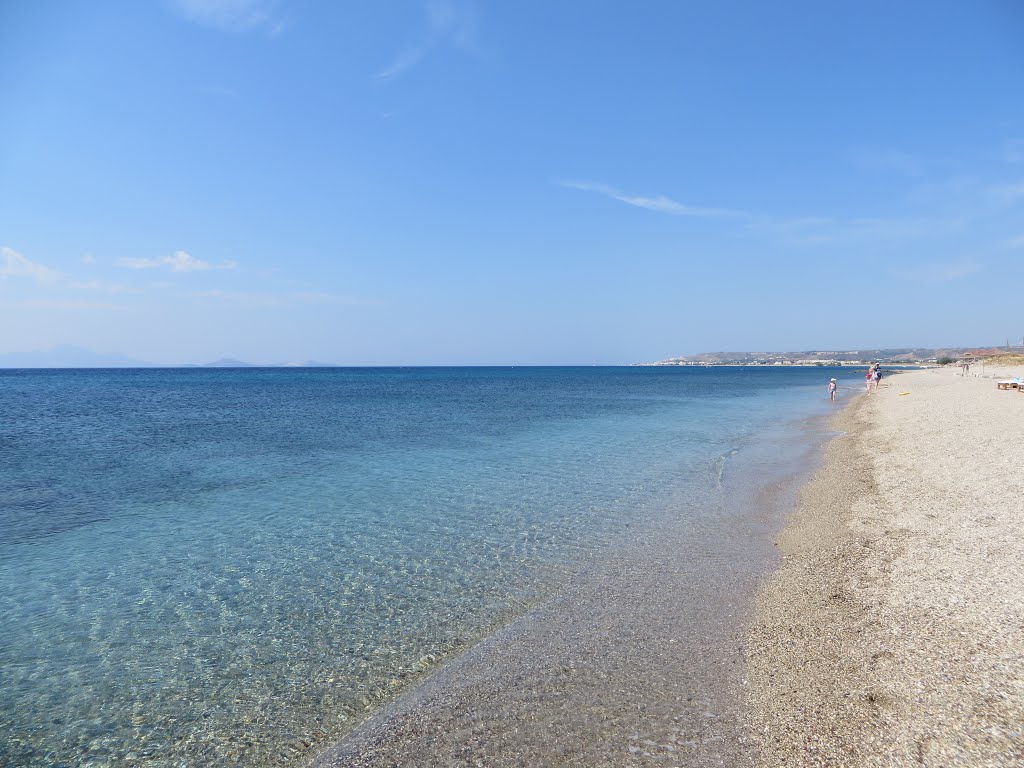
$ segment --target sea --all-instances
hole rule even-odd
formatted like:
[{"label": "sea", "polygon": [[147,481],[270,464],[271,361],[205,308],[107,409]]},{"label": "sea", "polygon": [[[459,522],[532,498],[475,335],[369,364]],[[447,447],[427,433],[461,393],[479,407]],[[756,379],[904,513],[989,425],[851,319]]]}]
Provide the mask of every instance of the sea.
[{"label": "sea", "polygon": [[836,367],[654,367],[122,369],[118,370],[0,370],[0,766],[298,766],[464,650],[542,605],[647,518],[686,515],[699,522],[709,505],[678,500],[712,498],[734,470],[756,485],[757,462],[742,463],[743,453],[817,441],[806,427],[835,409],[825,390],[830,377],[839,377],[841,401],[860,389],[860,373]]}]

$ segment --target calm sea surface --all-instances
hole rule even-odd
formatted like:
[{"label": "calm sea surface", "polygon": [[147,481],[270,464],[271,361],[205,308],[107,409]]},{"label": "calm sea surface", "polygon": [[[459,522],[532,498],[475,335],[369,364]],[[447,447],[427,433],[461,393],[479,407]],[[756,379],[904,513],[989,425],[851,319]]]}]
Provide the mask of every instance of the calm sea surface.
[{"label": "calm sea surface", "polygon": [[681,491],[714,489],[729,456],[770,432],[795,432],[804,419],[829,411],[825,385],[836,369],[666,368],[475,368],[467,369],[200,369],[0,371],[0,766],[264,766],[297,763],[443,659],[538,603],[645,515],[660,513]]}]

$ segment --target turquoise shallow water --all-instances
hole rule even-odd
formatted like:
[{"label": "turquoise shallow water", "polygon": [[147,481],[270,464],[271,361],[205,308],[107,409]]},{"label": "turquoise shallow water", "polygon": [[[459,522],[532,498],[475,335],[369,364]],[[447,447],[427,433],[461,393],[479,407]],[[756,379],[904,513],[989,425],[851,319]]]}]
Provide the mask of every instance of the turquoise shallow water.
[{"label": "turquoise shallow water", "polygon": [[690,489],[695,497],[716,485],[726,459],[752,440],[829,410],[825,388],[831,369],[659,368],[541,368],[537,369],[288,369],[0,372],[0,627],[0,764],[15,766],[88,765],[283,765],[301,760],[438,662],[539,601],[644,515],[664,514],[667,501]]}]

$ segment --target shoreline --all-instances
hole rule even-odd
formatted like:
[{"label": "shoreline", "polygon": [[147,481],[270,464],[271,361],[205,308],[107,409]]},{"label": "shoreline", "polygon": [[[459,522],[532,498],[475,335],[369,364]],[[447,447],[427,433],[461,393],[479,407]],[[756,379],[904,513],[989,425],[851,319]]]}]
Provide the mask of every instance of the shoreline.
[{"label": "shoreline", "polygon": [[832,423],[843,433],[827,446],[825,464],[801,491],[798,505],[778,539],[782,565],[760,588],[747,656],[752,723],[764,766],[853,766],[930,765],[1010,766],[1024,764],[1024,545],[1020,532],[1024,522],[1024,398],[1017,392],[998,392],[992,378],[961,377],[941,368],[891,376],[876,393],[856,398]]},{"label": "shoreline", "polygon": [[[748,727],[744,650],[758,584],[779,564],[773,542],[800,486],[820,463],[820,448],[832,435],[825,429],[826,415],[795,420],[784,436],[759,434],[727,465],[725,488],[712,489],[699,499],[688,498],[688,488],[657,518],[635,528],[628,539],[604,554],[557,595],[451,659],[379,710],[306,764],[313,768],[410,765],[563,766],[624,766],[669,765],[755,767],[757,753]],[[702,509],[703,515],[680,514],[682,504]]]}]

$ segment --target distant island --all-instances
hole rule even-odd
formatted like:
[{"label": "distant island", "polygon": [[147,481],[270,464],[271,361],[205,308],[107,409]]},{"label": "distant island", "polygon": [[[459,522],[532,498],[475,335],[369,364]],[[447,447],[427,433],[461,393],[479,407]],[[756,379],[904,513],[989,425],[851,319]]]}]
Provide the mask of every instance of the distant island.
[{"label": "distant island", "polygon": [[0,354],[0,369],[23,368],[27,369],[40,368],[193,368],[197,367],[214,368],[285,367],[336,367],[335,364],[313,361],[264,364],[255,364],[232,358],[225,357],[212,362],[200,364],[193,363],[165,364],[147,362],[116,353],[99,353],[83,348],[70,345],[60,345],[50,349],[19,353],[10,353]]},{"label": "distant island", "polygon": [[636,364],[643,366],[698,366],[721,365],[758,366],[834,366],[838,365],[859,366],[876,362],[888,365],[941,365],[960,360],[992,360],[1011,362],[1017,358],[1024,358],[1024,347],[1007,346],[996,348],[964,347],[958,348],[921,348],[865,349],[838,351],[817,350],[793,352],[716,352],[674,357],[659,361]]},{"label": "distant island", "polygon": [[275,367],[337,367],[336,364],[313,361],[267,364],[256,364],[243,361],[232,358],[222,358],[215,361],[199,365],[188,364],[181,367],[189,367],[224,368]]}]

